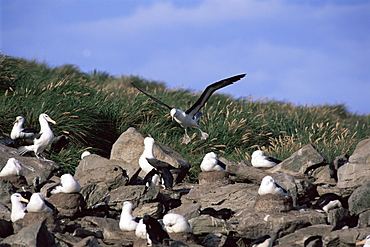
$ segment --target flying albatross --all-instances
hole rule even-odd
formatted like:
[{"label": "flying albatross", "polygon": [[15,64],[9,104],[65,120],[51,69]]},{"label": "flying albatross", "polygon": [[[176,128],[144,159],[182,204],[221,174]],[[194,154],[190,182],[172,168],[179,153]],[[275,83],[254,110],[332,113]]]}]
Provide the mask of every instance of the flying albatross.
[{"label": "flying albatross", "polygon": [[184,127],[185,133],[185,137],[184,135],[183,143],[187,144],[190,142],[190,138],[187,133],[187,127],[193,127],[198,128],[201,133],[201,139],[203,140],[207,139],[209,135],[201,130],[197,123],[198,119],[203,115],[200,110],[215,91],[224,87],[230,85],[244,77],[247,74],[241,74],[225,79],[221,80],[210,85],[206,87],[204,91],[198,99],[195,104],[186,111],[185,112],[181,110],[173,108],[145,92],[134,84],[130,83],[141,92],[150,98],[166,107],[171,110],[169,111],[173,121],[173,119],[180,124],[183,129]]},{"label": "flying albatross", "polygon": [[48,123],[49,122],[55,124],[57,123],[46,114],[40,114],[39,119],[39,121],[41,128],[40,132],[26,139],[28,145],[23,146],[19,147],[17,151],[21,155],[23,155],[28,152],[33,151],[38,159],[40,156],[45,159],[45,158],[41,156],[41,154],[47,146],[51,144],[53,142],[54,136],[54,135]]}]

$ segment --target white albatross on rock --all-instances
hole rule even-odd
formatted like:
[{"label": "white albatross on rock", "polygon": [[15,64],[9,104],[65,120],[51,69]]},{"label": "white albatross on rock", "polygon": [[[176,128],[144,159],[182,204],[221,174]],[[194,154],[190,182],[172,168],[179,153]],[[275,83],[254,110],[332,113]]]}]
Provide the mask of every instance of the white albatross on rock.
[{"label": "white albatross on rock", "polygon": [[33,193],[27,205],[27,211],[30,212],[53,212],[53,210],[48,206],[47,206],[41,193]]},{"label": "white albatross on rock", "polygon": [[23,171],[21,163],[16,159],[14,158],[9,158],[6,164],[3,168],[0,173],[0,177],[10,176],[14,175],[19,176],[23,176]]},{"label": "white albatross on rock", "polygon": [[191,232],[191,230],[190,225],[188,221],[184,216],[177,214],[171,213],[167,213],[169,214],[164,215],[163,219],[163,223],[167,232],[170,233],[184,233]]},{"label": "white albatross on rock", "polygon": [[71,174],[63,174],[60,179],[60,183],[59,183],[51,188],[51,194],[66,193],[75,193],[80,192],[81,188],[81,185],[75,179]]},{"label": "white albatross on rock", "polygon": [[281,163],[281,161],[272,157],[267,156],[264,152],[260,150],[257,150],[253,152],[252,155],[251,163],[253,167],[264,167],[268,168],[273,167],[280,163]]},{"label": "white albatross on rock", "polygon": [[22,197],[20,193],[13,193],[11,197],[11,203],[12,207],[11,210],[11,215],[10,217],[12,222],[14,222],[20,219],[23,219],[26,213],[26,207],[21,203],[23,202],[27,203],[30,202],[26,199]]},{"label": "white albatross on rock", "polygon": [[262,180],[261,184],[259,188],[258,193],[259,195],[272,194],[277,194],[288,195],[283,188],[278,185],[271,176],[265,176]]},{"label": "white albatross on rock", "polygon": [[193,106],[192,106],[185,112],[179,109],[171,107],[159,100],[145,92],[134,84],[130,83],[141,92],[150,98],[166,107],[171,110],[169,111],[173,121],[174,120],[181,125],[180,126],[185,129],[185,135],[182,143],[188,144],[191,140],[187,133],[187,128],[192,127],[199,129],[201,133],[201,139],[203,140],[207,139],[209,135],[201,130],[197,122],[202,115],[200,110],[215,91],[224,87],[230,85],[244,77],[247,74],[241,74],[225,79],[221,80],[210,85],[206,87],[204,91]]},{"label": "white albatross on rock", "polygon": [[215,152],[210,152],[205,155],[200,166],[200,167],[203,172],[218,171],[225,171],[226,167],[226,165],[218,159],[217,154],[213,153]]},{"label": "white albatross on rock", "polygon": [[11,139],[15,140],[15,139],[27,137],[31,136],[37,133],[37,132],[35,129],[29,128],[24,129],[23,125],[25,121],[24,117],[20,116],[17,116],[15,121],[13,123],[13,127],[10,135]]},{"label": "white albatross on rock", "polygon": [[119,223],[119,226],[122,231],[135,231],[139,221],[139,219],[132,215],[132,203],[129,201],[124,201],[123,204],[121,215]]},{"label": "white albatross on rock", "polygon": [[33,151],[38,159],[40,158],[41,154],[45,149],[45,148],[53,142],[54,136],[54,135],[48,123],[49,122],[55,124],[57,123],[46,114],[40,114],[39,119],[41,129],[39,133],[34,135],[27,138],[30,145],[24,146],[19,147],[17,151],[21,155],[23,155],[28,152]]}]

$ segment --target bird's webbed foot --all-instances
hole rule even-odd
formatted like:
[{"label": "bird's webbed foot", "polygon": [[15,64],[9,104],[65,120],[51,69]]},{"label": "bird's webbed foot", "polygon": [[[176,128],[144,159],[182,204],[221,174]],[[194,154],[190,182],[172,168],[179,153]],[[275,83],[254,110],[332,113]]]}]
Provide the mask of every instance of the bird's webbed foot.
[{"label": "bird's webbed foot", "polygon": [[206,140],[209,136],[208,133],[204,132],[201,131],[201,138],[202,140]]},{"label": "bird's webbed foot", "polygon": [[187,135],[189,134],[185,134],[183,138],[183,144],[188,144],[191,140],[191,138]]}]

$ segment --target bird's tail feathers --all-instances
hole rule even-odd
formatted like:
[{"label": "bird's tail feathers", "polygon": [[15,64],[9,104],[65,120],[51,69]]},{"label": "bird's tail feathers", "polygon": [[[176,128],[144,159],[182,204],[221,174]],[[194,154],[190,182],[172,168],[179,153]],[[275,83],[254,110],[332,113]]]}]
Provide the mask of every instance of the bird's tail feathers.
[{"label": "bird's tail feathers", "polygon": [[23,155],[28,152],[32,150],[30,150],[26,147],[28,146],[21,146],[17,148],[17,152],[21,155]]}]

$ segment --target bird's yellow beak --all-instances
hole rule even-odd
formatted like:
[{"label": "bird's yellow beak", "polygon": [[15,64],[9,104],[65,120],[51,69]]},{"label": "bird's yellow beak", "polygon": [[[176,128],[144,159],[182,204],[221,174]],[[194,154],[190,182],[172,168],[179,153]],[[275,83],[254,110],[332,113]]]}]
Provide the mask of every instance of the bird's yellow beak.
[{"label": "bird's yellow beak", "polygon": [[17,119],[11,124],[13,125],[18,122],[18,119]]},{"label": "bird's yellow beak", "polygon": [[21,196],[20,199],[20,201],[27,203],[29,203],[29,200],[28,200]]},{"label": "bird's yellow beak", "polygon": [[365,239],[361,241],[356,243],[356,245],[362,245],[366,243],[366,239]]},{"label": "bird's yellow beak", "polygon": [[47,121],[52,123],[55,124],[56,124],[56,121],[55,121],[49,117],[47,120]]}]

